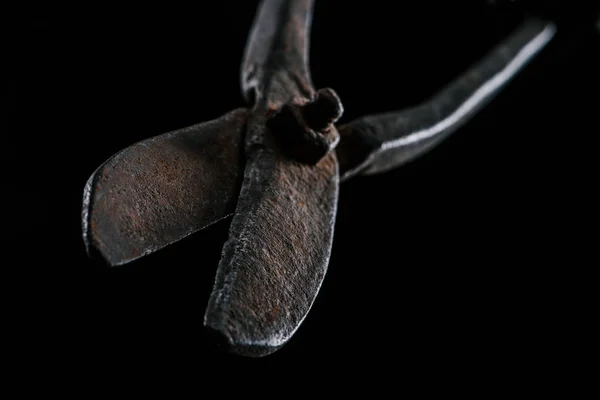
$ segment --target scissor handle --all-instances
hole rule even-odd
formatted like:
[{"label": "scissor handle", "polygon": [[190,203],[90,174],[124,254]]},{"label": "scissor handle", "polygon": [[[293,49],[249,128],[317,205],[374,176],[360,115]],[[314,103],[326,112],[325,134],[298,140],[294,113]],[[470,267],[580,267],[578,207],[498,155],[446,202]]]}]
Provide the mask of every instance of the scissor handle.
[{"label": "scissor handle", "polygon": [[316,95],[311,81],[308,63],[308,54],[310,29],[314,0],[263,0],[260,5],[252,27],[243,58],[241,73],[241,87],[245,98],[257,108],[276,110],[282,105],[291,101],[298,104],[302,104],[312,99]]}]

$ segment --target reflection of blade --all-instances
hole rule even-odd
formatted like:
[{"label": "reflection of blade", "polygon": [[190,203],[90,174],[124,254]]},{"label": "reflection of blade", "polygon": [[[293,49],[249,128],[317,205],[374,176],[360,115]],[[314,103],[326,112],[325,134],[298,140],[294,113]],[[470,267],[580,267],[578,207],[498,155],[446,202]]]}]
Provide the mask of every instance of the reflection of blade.
[{"label": "reflection of blade", "polygon": [[359,173],[369,174],[387,171],[415,158],[432,148],[467,121],[502,89],[553,37],[556,26],[537,20],[529,20],[513,34],[499,45],[485,58],[425,103],[414,108],[398,112],[363,117],[339,128],[341,140],[337,150],[341,168],[342,180]]},{"label": "reflection of blade", "polygon": [[231,213],[234,209],[239,187],[243,133],[248,113],[246,109],[238,109],[212,121],[196,125],[139,142],[116,154],[95,171],[85,187],[83,209],[83,235],[89,252],[98,254],[110,265],[120,265],[157,250],[215,222]]},{"label": "reflection of blade", "polygon": [[338,191],[338,173],[336,156],[331,152],[315,166],[304,165],[284,158],[270,144],[252,152],[247,161],[243,185],[217,273],[215,285],[205,315],[205,325],[219,332],[234,352],[247,355],[260,356],[273,352],[288,340],[306,316],[318,292],[325,274],[331,249]]}]

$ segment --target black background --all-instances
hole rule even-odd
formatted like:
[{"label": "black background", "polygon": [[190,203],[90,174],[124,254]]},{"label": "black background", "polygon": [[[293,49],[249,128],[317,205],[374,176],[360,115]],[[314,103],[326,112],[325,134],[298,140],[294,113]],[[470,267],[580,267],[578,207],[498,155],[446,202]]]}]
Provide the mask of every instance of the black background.
[{"label": "black background", "polygon": [[80,217],[83,186],[94,169],[113,153],[141,139],[217,117],[244,104],[239,88],[239,65],[257,2],[220,2],[194,9],[163,8],[128,10],[89,7],[61,12],[29,11],[13,20],[8,33],[8,128],[3,148],[10,228],[4,261],[9,298],[6,307],[11,329],[40,368],[50,368],[57,359],[69,360],[70,365],[92,364],[126,368],[142,360],[160,371],[183,365],[195,372],[217,361],[227,366],[298,365],[304,362],[340,362],[361,369],[385,359],[396,367],[417,371],[507,363],[516,367],[556,357],[547,347],[557,327],[549,316],[559,312],[563,287],[548,283],[577,261],[565,246],[583,194],[578,155],[596,129],[600,34],[593,29],[597,8],[568,8],[555,1],[541,8],[522,2],[419,2],[338,2],[321,0],[316,3],[311,39],[310,62],[314,86],[335,88],[346,109],[340,124],[366,114],[402,109],[422,101],[486,53],[530,14],[542,13],[559,21],[556,39],[482,112],[444,143],[421,159],[383,175],[356,178],[341,187],[333,251],[327,277],[310,314],[290,342],[274,355],[260,359],[246,359],[215,352],[202,329],[202,320],[222,245],[227,236],[227,223],[215,226],[129,266],[107,269],[88,260],[81,238]]}]

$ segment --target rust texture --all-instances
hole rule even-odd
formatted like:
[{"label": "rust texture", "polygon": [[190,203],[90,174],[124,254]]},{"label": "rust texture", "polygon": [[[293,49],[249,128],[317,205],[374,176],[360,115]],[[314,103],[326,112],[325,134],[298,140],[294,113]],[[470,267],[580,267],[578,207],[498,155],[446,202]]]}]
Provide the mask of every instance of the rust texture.
[{"label": "rust texture", "polygon": [[240,184],[241,133],[247,120],[248,110],[238,109],[227,114],[218,119],[141,141],[116,154],[97,169],[88,180],[84,192],[83,217],[83,236],[89,252],[96,253],[111,265],[121,265],[157,250],[229,215],[234,208]]},{"label": "rust texture", "polygon": [[[307,40],[312,1],[264,1],[254,24],[243,65],[242,76],[248,76],[244,69],[249,65],[258,79],[254,87],[256,101],[246,134],[245,145],[247,157],[243,185],[219,266],[214,287],[205,315],[205,325],[222,336],[231,349],[240,354],[260,356],[271,353],[287,342],[307,314],[319,290],[327,269],[332,243],[339,185],[338,166],[335,153],[330,151],[337,142],[338,135],[333,124],[343,111],[340,101],[332,90],[325,90],[316,95],[307,72]],[[291,146],[277,145],[286,142]]]},{"label": "rust texture", "polygon": [[332,245],[340,182],[357,175],[382,172],[406,163],[429,150],[463,124],[496,95],[551,39],[555,29],[553,24],[531,19],[480,62],[426,102],[408,110],[364,117],[341,126],[339,132],[334,125],[343,113],[342,103],[333,89],[314,90],[308,69],[308,42],[313,0],[264,0],[258,9],[245,51],[241,74],[242,91],[253,108],[234,110],[217,119],[141,141],[116,154],[94,172],[85,186],[82,215],[83,237],[89,253],[100,257],[109,265],[120,265],[146,255],[233,214],[228,239],[224,245],[213,288],[204,317],[205,327],[217,335],[230,351],[246,356],[263,356],[277,350],[291,338],[310,310],[326,274]]},{"label": "rust texture", "polygon": [[275,351],[289,339],[307,314],[317,294],[325,275],[331,250],[338,192],[338,168],[335,153],[330,153],[314,167],[285,158],[271,141],[264,149],[258,149],[250,154],[237,208],[230,226],[230,236],[224,247],[214,288],[205,315],[205,325],[221,333],[234,351],[248,355],[264,355]]},{"label": "rust texture", "polygon": [[331,89],[323,89],[318,91],[315,100],[300,106],[292,104],[284,104],[267,122],[271,130],[278,133],[275,138],[281,150],[285,152],[287,156],[301,162],[314,165],[337,145],[339,141],[339,135],[333,125],[341,116],[343,112],[343,107],[336,93]]}]

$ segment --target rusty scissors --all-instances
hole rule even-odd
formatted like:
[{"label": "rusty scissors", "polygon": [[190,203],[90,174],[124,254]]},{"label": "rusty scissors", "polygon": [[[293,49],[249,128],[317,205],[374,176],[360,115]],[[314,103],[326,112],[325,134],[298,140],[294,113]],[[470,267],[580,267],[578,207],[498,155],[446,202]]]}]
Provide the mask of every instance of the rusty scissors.
[{"label": "rusty scissors", "polygon": [[250,107],[233,110],[214,120],[167,133],[138,142],[112,156],[91,175],[84,189],[82,217],[83,238],[89,254],[98,256],[111,266],[122,265],[160,249],[233,214],[227,241],[224,245],[213,288],[204,317],[204,326],[221,336],[232,352],[250,356],[261,356],[274,352],[290,339],[309,311],[325,276],[332,246],[339,184],[354,176],[379,173],[399,166],[430,150],[469,119],[491,99],[552,39],[556,29],[553,23],[535,19],[528,20],[483,59],[427,101],[408,110],[364,117],[338,127],[334,125],[343,113],[342,102],[332,89],[314,90],[308,68],[308,40],[314,0],[264,0],[260,4],[246,47],[241,70],[241,87]]}]

